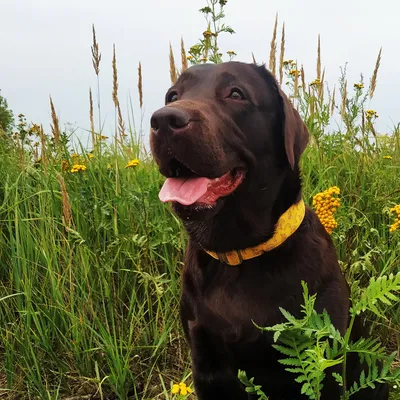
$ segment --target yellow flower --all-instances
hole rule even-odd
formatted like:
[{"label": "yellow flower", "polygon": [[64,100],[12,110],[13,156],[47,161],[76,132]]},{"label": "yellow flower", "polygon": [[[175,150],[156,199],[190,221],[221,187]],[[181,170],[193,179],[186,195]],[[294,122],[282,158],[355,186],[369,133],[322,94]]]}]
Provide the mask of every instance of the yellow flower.
[{"label": "yellow flower", "polygon": [[31,128],[30,128],[28,132],[30,135],[34,134],[39,135],[40,133],[40,126],[36,124],[33,124]]},{"label": "yellow flower", "polygon": [[94,156],[91,152],[90,154],[89,152],[88,157],[90,159],[94,158]]},{"label": "yellow flower", "polygon": [[203,36],[206,38],[210,37],[214,34],[209,30],[207,29],[204,33],[203,31]]},{"label": "yellow flower", "polygon": [[138,159],[134,159],[130,161],[129,161],[125,167],[126,168],[131,168],[135,167],[139,164],[139,160]]},{"label": "yellow flower", "polygon": [[390,212],[396,214],[396,216],[394,222],[390,227],[390,232],[393,232],[400,228],[400,204],[399,204],[390,209]]},{"label": "yellow flower", "polygon": [[237,55],[235,51],[231,50],[227,51],[227,54],[231,56],[233,56]]},{"label": "yellow flower", "polygon": [[192,60],[193,58],[193,56],[189,55],[186,57],[188,60]]},{"label": "yellow flower", "polygon": [[378,118],[378,115],[376,111],[371,109],[367,110],[366,110],[365,114],[367,119]]},{"label": "yellow flower", "polygon": [[285,66],[289,65],[293,65],[295,64],[294,60],[290,59],[291,60],[287,60],[283,61],[283,65]]},{"label": "yellow flower", "polygon": [[69,166],[68,162],[66,160],[62,160],[62,162],[61,166],[63,171],[64,171],[68,170]]},{"label": "yellow flower", "polygon": [[190,387],[186,386],[186,384],[182,382],[178,383],[180,384],[174,384],[171,391],[173,395],[174,394],[179,394],[185,396],[188,394],[192,394],[193,392],[193,391]]},{"label": "yellow flower", "polygon": [[70,156],[73,158],[77,158],[80,156],[78,154],[74,153]]},{"label": "yellow flower", "polygon": [[363,87],[364,89],[364,87],[363,83],[354,83],[353,87],[354,85],[354,89],[355,88],[359,90],[361,90]]},{"label": "yellow flower", "polygon": [[336,186],[334,186],[329,188],[323,192],[316,194],[313,198],[313,206],[322,224],[328,233],[332,234],[333,231],[338,225],[333,215],[337,210],[340,206],[340,200],[334,196],[338,196],[340,193],[340,189]]},{"label": "yellow flower", "polygon": [[296,69],[292,69],[289,73],[290,75],[294,77],[298,77],[300,75],[300,71]]},{"label": "yellow flower", "polygon": [[108,139],[108,136],[99,135],[98,138],[98,140],[103,140]]},{"label": "yellow flower", "polygon": [[205,62],[208,60],[206,57],[203,57],[199,60]]},{"label": "yellow flower", "polygon": [[387,155],[383,157],[383,159],[387,159],[391,160],[392,158],[392,156],[388,155]]},{"label": "yellow flower", "polygon": [[311,85],[309,86],[316,86],[321,85],[321,80],[318,78],[317,78],[309,84]]},{"label": "yellow flower", "polygon": [[86,166],[81,164],[74,164],[71,169],[71,173],[84,172],[86,170]]}]

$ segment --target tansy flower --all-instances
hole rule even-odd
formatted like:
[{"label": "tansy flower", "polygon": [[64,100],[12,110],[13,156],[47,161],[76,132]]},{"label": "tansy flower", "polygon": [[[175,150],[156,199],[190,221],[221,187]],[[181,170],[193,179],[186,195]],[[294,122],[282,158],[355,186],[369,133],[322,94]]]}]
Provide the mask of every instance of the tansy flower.
[{"label": "tansy flower", "polygon": [[377,118],[378,118],[377,112],[371,109],[365,111],[367,120],[368,119]]},{"label": "tansy flower", "polygon": [[108,136],[99,135],[98,140],[103,140],[108,139]]},{"label": "tansy flower", "polygon": [[294,60],[290,59],[291,60],[287,60],[283,61],[283,65],[285,66],[289,65],[293,65],[295,64]]},{"label": "tansy flower", "polygon": [[203,36],[206,38],[210,37],[214,34],[209,30],[207,29],[204,33],[203,31]]},{"label": "tansy flower", "polygon": [[391,160],[392,158],[392,156],[388,155],[387,155],[383,157],[383,159],[387,159]]},{"label": "tansy flower", "polygon": [[333,215],[340,206],[340,200],[334,196],[340,194],[340,190],[337,186],[333,186],[323,192],[316,194],[313,198],[313,206],[315,209],[316,213],[325,229],[331,235],[333,231],[338,225]]},{"label": "tansy flower", "polygon": [[90,154],[89,152],[88,157],[90,159],[94,158],[94,156],[91,152]]},{"label": "tansy flower", "polygon": [[206,57],[203,57],[199,60],[205,62],[208,60]]},{"label": "tansy flower", "polygon": [[191,388],[187,386],[186,385],[186,384],[182,382],[178,384],[174,384],[172,388],[172,394],[179,394],[183,395],[192,394],[193,392]]},{"label": "tansy flower", "polygon": [[30,128],[28,132],[30,135],[35,134],[40,134],[40,129],[39,125],[35,124],[33,124],[31,128]]},{"label": "tansy flower", "polygon": [[390,232],[393,232],[400,228],[400,204],[399,204],[390,209],[390,212],[396,214],[396,216],[394,222],[390,227]]},{"label": "tansy flower", "polygon": [[139,164],[139,160],[138,159],[134,159],[130,161],[129,161],[125,167],[126,168],[131,168],[135,167]]},{"label": "tansy flower", "polygon": [[69,165],[67,161],[66,160],[62,160],[61,166],[63,171],[65,171],[69,169]]},{"label": "tansy flower", "polygon": [[227,54],[231,56],[233,56],[237,55],[235,51],[231,50],[227,51]]},{"label": "tansy flower", "polygon": [[355,89],[361,90],[363,87],[364,89],[364,87],[363,83],[356,83],[353,85]]},{"label": "tansy flower", "polygon": [[80,156],[78,154],[74,153],[70,156],[73,158],[77,158]]},{"label": "tansy flower", "polygon": [[71,173],[84,172],[86,170],[86,166],[81,164],[74,164],[71,169]]},{"label": "tansy flower", "polygon": [[298,77],[300,75],[300,71],[296,69],[292,69],[289,73],[290,75],[294,77]]},{"label": "tansy flower", "polygon": [[186,57],[188,60],[192,60],[193,58],[193,56],[189,55]]},{"label": "tansy flower", "polygon": [[318,78],[317,78],[309,84],[311,85],[309,86],[316,86],[321,85],[321,80]]}]

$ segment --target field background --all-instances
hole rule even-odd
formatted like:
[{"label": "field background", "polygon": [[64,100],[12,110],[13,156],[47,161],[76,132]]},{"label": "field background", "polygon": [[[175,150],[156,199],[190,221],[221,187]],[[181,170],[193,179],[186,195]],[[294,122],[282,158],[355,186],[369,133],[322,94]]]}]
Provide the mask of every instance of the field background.
[{"label": "field background", "polygon": [[[88,134],[92,141],[89,147],[80,145],[78,138],[62,127],[52,102],[52,127],[48,132],[37,122],[28,122],[22,114],[18,116],[13,131],[0,131],[0,399],[176,399],[171,393],[172,383],[183,381],[191,385],[189,356],[178,318],[182,258],[186,237],[179,221],[157,198],[163,180],[148,153],[140,110],[130,109],[127,115],[122,114],[119,103],[117,58],[114,52],[113,67],[113,99],[115,107],[115,132],[101,132],[102,122],[96,87],[90,97]],[[400,202],[400,125],[394,125],[392,132],[376,132],[374,125],[380,111],[367,110],[378,81],[380,54],[375,65],[370,66],[369,81],[347,82],[345,68],[335,90],[325,82],[319,47],[316,52],[316,72],[305,73],[298,64],[285,58],[281,27],[278,23],[273,30],[268,66],[274,71],[308,126],[312,140],[301,161],[304,184],[304,200],[310,206],[314,195],[332,186],[340,187],[342,204],[336,214],[338,228],[332,233],[342,268],[350,283],[356,280],[366,287],[369,278],[400,271],[400,237],[398,231],[389,232],[396,217],[390,209]],[[390,351],[400,350],[400,322],[399,305],[385,307],[385,318],[368,317],[373,335],[378,335]],[[170,53],[171,81],[190,64],[187,57],[203,62],[195,47],[186,48],[182,42],[182,57]],[[101,49],[94,32],[92,50],[94,72],[98,78]],[[138,66],[138,101],[143,108],[142,71]],[[210,42],[208,57],[218,53]],[[392,388],[392,399],[400,398],[398,389]],[[201,48],[207,38],[207,32],[198,44]],[[343,129],[336,128],[336,120],[342,121]],[[223,56],[226,61],[235,55],[231,53]],[[165,88],[161,88],[159,95],[164,96]]]}]

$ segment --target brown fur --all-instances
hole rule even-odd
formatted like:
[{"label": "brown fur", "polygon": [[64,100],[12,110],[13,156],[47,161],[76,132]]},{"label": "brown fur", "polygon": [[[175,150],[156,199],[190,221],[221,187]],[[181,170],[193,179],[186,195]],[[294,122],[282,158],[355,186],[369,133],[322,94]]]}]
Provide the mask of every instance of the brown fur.
[{"label": "brown fur", "polygon": [[[298,162],[308,140],[308,132],[300,117],[269,72],[262,66],[233,62],[216,65],[204,65],[192,67],[185,71],[167,94],[165,106],[152,115],[151,149],[162,174],[168,177],[173,176],[178,167],[207,178],[219,177],[235,168],[246,169],[246,178],[234,193],[218,200],[214,207],[172,205],[174,210],[182,219],[189,236],[189,243],[186,250],[181,303],[181,320],[191,351],[195,389],[199,400],[243,400],[251,398],[244,390],[237,378],[237,369],[242,369],[260,385],[271,400],[302,399],[294,374],[286,372],[277,360],[282,356],[271,347],[273,337],[255,328],[252,321],[263,327],[283,321],[279,306],[298,316],[302,299],[301,279],[306,281],[311,293],[317,293],[317,310],[327,309],[336,328],[343,334],[348,324],[349,290],[338,264],[336,252],[331,239],[314,212],[308,208],[303,222],[297,231],[279,247],[236,267],[228,266],[210,257],[203,249],[221,252],[254,246],[269,239],[274,234],[274,227],[280,215],[301,198],[301,182]],[[330,379],[326,379],[322,400],[336,400],[340,398],[339,387]],[[364,392],[358,399],[387,400],[387,386],[380,386],[376,391]],[[243,92],[244,99],[232,99],[229,94],[236,88]],[[351,374],[355,371],[357,359],[349,365],[349,383],[353,382]]]}]

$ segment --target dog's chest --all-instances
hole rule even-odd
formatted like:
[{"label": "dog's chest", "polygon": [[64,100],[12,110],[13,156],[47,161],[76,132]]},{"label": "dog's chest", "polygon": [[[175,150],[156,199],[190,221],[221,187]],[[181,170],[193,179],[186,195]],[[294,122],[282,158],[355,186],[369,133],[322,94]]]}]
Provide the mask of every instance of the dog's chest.
[{"label": "dog's chest", "polygon": [[[254,326],[253,322],[261,326],[271,325],[279,322],[283,319],[278,307],[292,311],[294,304],[298,304],[296,291],[288,285],[284,284],[285,278],[284,274],[273,277],[255,267],[251,270],[244,270],[228,267],[220,273],[205,277],[202,295],[197,298],[197,304],[196,321],[212,330],[216,329],[234,341],[239,340],[243,337],[258,335],[260,331]],[[285,286],[285,292],[281,288]]]}]

